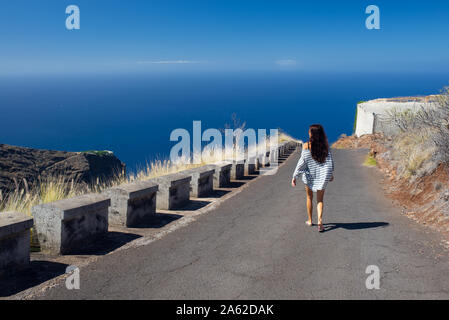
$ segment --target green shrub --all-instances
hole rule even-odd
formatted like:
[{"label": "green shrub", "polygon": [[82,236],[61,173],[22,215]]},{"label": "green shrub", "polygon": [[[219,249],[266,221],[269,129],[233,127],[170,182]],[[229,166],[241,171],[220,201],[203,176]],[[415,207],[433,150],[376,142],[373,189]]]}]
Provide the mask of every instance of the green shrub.
[{"label": "green shrub", "polygon": [[373,156],[369,155],[367,155],[365,159],[364,164],[366,166],[372,167],[377,166],[377,162],[375,158]]},{"label": "green shrub", "polygon": [[358,108],[357,106],[355,113],[355,117],[353,127],[353,134],[355,134],[356,130],[357,118],[358,112]]}]

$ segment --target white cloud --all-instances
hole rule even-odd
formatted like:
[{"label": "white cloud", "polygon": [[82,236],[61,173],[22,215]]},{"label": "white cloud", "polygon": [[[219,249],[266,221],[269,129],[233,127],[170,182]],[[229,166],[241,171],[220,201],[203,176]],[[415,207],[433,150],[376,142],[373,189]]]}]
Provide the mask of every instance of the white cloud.
[{"label": "white cloud", "polygon": [[204,63],[200,61],[184,60],[162,60],[160,61],[139,61],[136,63],[141,64],[195,64]]},{"label": "white cloud", "polygon": [[279,60],[275,61],[276,64],[280,66],[295,66],[297,65],[297,61],[292,59],[281,59],[283,60]]}]

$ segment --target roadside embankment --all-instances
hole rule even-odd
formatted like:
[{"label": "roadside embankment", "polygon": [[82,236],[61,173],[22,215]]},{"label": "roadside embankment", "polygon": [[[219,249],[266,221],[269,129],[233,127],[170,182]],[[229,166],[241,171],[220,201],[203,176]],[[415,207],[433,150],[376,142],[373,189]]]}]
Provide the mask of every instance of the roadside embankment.
[{"label": "roadside embankment", "polygon": [[[360,137],[352,136],[343,136],[333,144],[333,148],[342,149],[368,149],[367,154],[375,159],[376,166],[384,175],[383,188],[387,196],[402,206],[404,215],[418,222],[442,233],[449,238],[449,166],[443,163],[439,163],[431,157],[424,159],[415,159],[413,152],[405,153],[400,153],[398,144],[403,143],[392,137],[388,137],[381,134],[368,134]],[[426,150],[422,150],[423,155]]]}]

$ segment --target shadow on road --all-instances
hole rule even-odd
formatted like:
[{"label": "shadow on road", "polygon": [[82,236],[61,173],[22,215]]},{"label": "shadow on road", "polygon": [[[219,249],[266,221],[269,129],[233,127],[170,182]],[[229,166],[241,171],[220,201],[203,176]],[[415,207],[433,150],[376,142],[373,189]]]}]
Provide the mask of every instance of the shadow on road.
[{"label": "shadow on road", "polygon": [[258,174],[253,174],[255,175],[246,175],[239,180],[244,181],[252,180],[256,178],[257,178]]},{"label": "shadow on road", "polygon": [[43,283],[60,275],[65,273],[67,264],[45,261],[31,261],[29,266],[19,271],[15,271],[14,273],[6,274],[0,276],[0,297],[7,297],[18,293]]},{"label": "shadow on road", "polygon": [[372,228],[385,227],[389,225],[389,223],[385,222],[359,222],[355,223],[328,223],[323,224],[325,232],[330,231],[341,228],[343,229],[350,230],[370,229]]},{"label": "shadow on road", "polygon": [[246,185],[246,182],[238,181],[232,181],[228,184],[227,188],[238,188],[244,185],[245,183]]},{"label": "shadow on road", "polygon": [[132,227],[138,229],[155,228],[161,228],[170,223],[179,219],[183,217],[182,215],[177,214],[159,213],[155,213],[154,216],[139,222],[138,226],[134,226]]},{"label": "shadow on road", "polygon": [[210,201],[196,200],[190,200],[188,204],[180,208],[177,208],[174,210],[179,211],[192,211],[200,209],[206,206],[211,203]]},{"label": "shadow on road", "polygon": [[[210,194],[205,197],[210,198],[220,198],[229,193],[231,191],[223,190],[218,190],[214,189]],[[235,188],[237,186],[230,186],[231,188]],[[234,183],[239,183],[237,182],[231,182],[231,184]],[[243,185],[244,183],[240,184]]]},{"label": "shadow on road", "polygon": [[141,237],[140,235],[128,233],[116,232],[109,231],[105,236],[97,239],[90,244],[79,249],[71,252],[66,255],[105,255],[113,251],[129,242]]}]

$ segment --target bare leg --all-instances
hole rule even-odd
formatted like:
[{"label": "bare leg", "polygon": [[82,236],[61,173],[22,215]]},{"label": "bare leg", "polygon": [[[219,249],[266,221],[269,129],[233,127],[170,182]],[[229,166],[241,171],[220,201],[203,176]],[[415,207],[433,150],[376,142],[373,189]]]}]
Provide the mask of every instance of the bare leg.
[{"label": "bare leg", "polygon": [[313,205],[313,192],[306,184],[305,189],[306,187],[307,197],[307,206],[308,220],[308,224],[311,225],[312,225],[312,221]]},{"label": "bare leg", "polygon": [[[318,225],[321,226],[322,226],[323,222],[322,223],[323,209],[323,204],[324,194],[325,190],[318,190],[317,193],[317,205],[318,221]],[[321,231],[321,228],[320,229]]]}]

